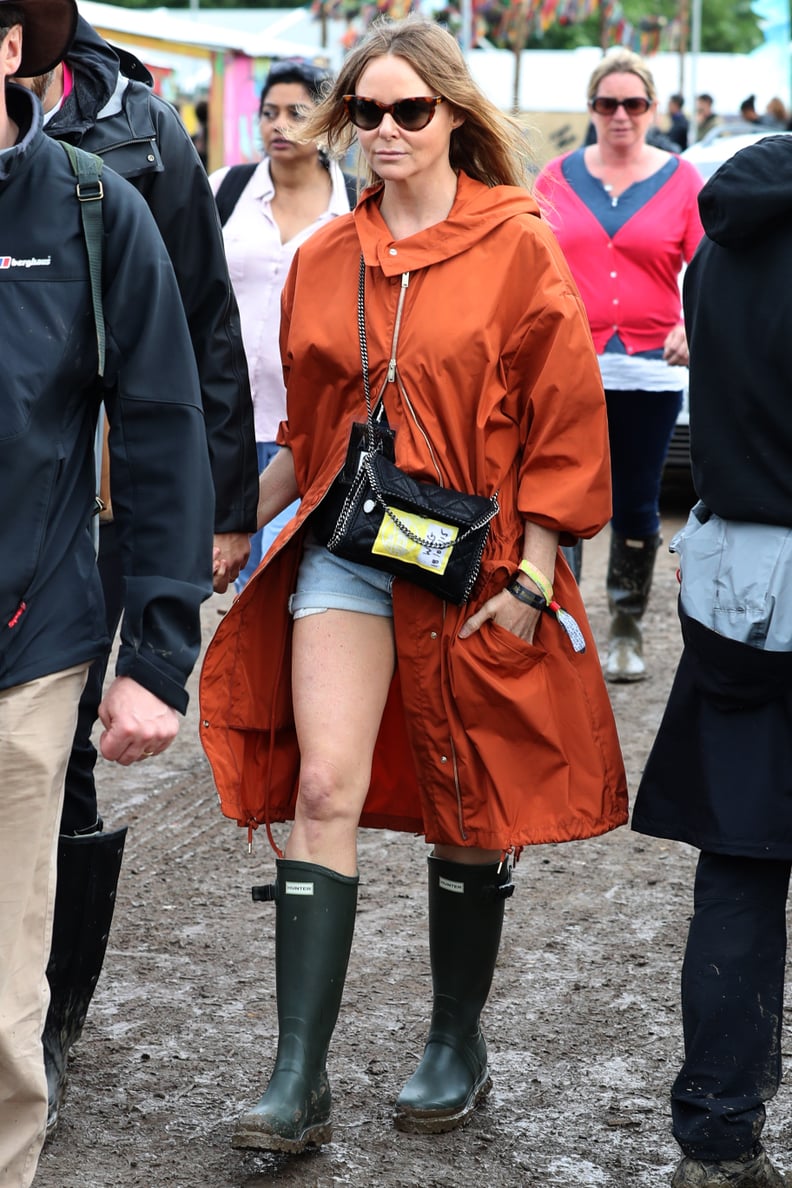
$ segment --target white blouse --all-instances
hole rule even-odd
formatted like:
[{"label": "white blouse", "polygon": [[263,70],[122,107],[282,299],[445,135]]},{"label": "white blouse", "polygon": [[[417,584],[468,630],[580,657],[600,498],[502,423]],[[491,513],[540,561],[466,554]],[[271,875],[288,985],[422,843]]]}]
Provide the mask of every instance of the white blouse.
[{"label": "white blouse", "polygon": [[[247,360],[254,411],[256,441],[273,442],[278,426],[285,416],[285,391],[279,347],[280,305],[281,292],[296,249],[319,228],[350,209],[342,171],[334,161],[330,165],[332,192],[327,210],[312,223],[284,244],[270,207],[275,192],[271,178],[268,159],[263,159],[256,168],[223,229],[225,248],[231,281],[239,308],[243,342]],[[209,181],[215,195],[229,167],[212,172]]]}]

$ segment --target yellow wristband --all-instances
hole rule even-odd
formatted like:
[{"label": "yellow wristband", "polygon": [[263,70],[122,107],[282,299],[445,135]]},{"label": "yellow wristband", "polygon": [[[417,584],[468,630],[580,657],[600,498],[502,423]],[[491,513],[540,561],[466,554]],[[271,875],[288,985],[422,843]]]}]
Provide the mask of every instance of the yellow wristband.
[{"label": "yellow wristband", "polygon": [[551,581],[538,569],[525,559],[522,559],[519,564],[518,569],[533,581],[540,591],[548,604],[553,601],[553,587]]}]

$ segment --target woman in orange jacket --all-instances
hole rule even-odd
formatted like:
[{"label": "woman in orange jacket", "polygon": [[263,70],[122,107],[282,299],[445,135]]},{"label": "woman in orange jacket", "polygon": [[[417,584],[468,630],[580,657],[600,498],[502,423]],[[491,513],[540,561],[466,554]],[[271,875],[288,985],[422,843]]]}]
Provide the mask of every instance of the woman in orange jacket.
[{"label": "woman in orange jacket", "polygon": [[[233,1135],[236,1146],[295,1152],[330,1138],[330,1094],[325,1062],[340,1003],[352,938],[358,882],[356,840],[358,824],[421,832],[430,843],[429,904],[434,1006],[425,1056],[396,1102],[396,1126],[413,1132],[442,1132],[461,1124],[491,1087],[479,1017],[490,989],[510,883],[509,862],[525,845],[591,837],[623,824],[627,815],[625,778],[611,709],[579,593],[558,546],[602,529],[611,514],[605,403],[586,317],[562,254],[526,189],[524,134],[475,87],[455,41],[436,24],[415,17],[377,25],[349,58],[304,133],[342,153],[356,132],[371,180],[353,215],[340,217],[298,249],[284,292],[281,343],[289,402],[276,456],[261,478],[260,522],[266,522],[299,494],[302,504],[222,623],[207,653],[202,678],[202,736],[226,813],[246,828],[294,818],[275,884],[279,1045],[270,1085]],[[316,514],[345,458],[352,422],[366,419],[356,312],[360,257],[365,260],[365,321],[373,394],[382,395],[399,468],[424,481],[499,499],[472,598],[459,607],[402,578],[342,559],[324,547]],[[577,649],[548,604],[565,606],[583,630]]]}]

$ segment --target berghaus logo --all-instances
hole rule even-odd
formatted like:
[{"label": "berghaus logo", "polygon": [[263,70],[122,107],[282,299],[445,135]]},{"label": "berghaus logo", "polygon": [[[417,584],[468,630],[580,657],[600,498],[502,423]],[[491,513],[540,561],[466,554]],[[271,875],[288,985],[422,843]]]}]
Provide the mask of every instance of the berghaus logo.
[{"label": "berghaus logo", "polygon": [[27,258],[18,258],[10,256],[0,256],[0,270],[5,270],[13,268],[21,268],[46,267],[51,265],[51,256],[40,258],[33,257]]}]

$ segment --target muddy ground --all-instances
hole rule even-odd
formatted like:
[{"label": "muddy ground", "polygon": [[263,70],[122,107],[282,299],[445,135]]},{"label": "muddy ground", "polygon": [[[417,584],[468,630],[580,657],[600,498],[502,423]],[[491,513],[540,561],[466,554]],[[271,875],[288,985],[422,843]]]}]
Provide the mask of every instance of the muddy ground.
[{"label": "muddy ground", "polygon": [[[179,739],[165,757],[128,770],[101,766],[101,807],[109,828],[129,823],[129,838],[106,966],[83,1037],[74,1054],[69,1092],[60,1131],[44,1150],[36,1188],[336,1188],[481,1188],[657,1188],[668,1183],[678,1152],[669,1132],[668,1089],[681,1057],[678,979],[696,855],[687,847],[641,837],[624,828],[602,839],[526,851],[515,872],[517,892],[507,905],[503,945],[485,1021],[494,1085],[493,1094],[464,1130],[446,1136],[416,1137],[397,1133],[391,1123],[392,1102],[420,1056],[428,1015],[429,984],[425,898],[425,846],[412,836],[365,832],[360,841],[360,909],[346,992],[329,1066],[335,1097],[335,1140],[319,1154],[292,1158],[237,1152],[229,1144],[234,1119],[262,1093],[275,1049],[273,908],[250,902],[250,884],[271,881],[275,865],[263,834],[248,857],[245,834],[221,816],[196,731],[195,701]],[[613,700],[633,792],[661,715],[679,649],[673,557],[661,548],[647,629],[651,681],[613,689]],[[582,587],[598,641],[606,637],[604,578],[606,535],[586,546]],[[792,1144],[790,1093],[781,1091],[765,1135],[782,1163]],[[686,506],[676,499],[665,514],[665,541],[684,518]],[[216,596],[204,609],[207,640],[228,598]]]}]

